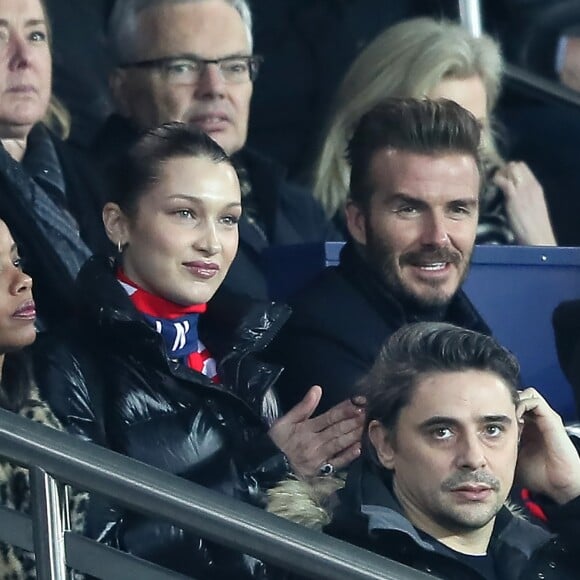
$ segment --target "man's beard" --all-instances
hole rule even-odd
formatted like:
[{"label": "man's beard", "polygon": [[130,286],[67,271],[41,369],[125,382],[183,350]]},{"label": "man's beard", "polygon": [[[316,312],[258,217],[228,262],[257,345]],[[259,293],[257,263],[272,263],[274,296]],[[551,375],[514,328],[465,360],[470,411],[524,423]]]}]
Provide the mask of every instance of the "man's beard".
[{"label": "man's beard", "polygon": [[[467,277],[471,258],[471,253],[467,258],[457,251],[447,247],[437,248],[403,254],[397,260],[391,247],[382,240],[375,236],[371,228],[367,226],[367,242],[364,250],[366,259],[370,267],[376,272],[388,291],[400,301],[414,309],[422,311],[446,308]],[[437,291],[440,285],[436,279],[432,284],[433,292],[425,295],[419,295],[407,286],[399,274],[399,269],[406,265],[418,265],[439,262],[447,262],[459,269],[463,261],[464,268],[460,275],[457,286],[451,296]],[[425,289],[429,286],[429,282],[424,282]]]}]

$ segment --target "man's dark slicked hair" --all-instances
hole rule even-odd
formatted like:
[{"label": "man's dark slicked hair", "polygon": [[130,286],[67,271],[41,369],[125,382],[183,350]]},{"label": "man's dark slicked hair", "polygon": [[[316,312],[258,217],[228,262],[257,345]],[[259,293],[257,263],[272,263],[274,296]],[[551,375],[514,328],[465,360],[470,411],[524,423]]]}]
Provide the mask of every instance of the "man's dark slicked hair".
[{"label": "man's dark slicked hair", "polygon": [[368,207],[373,191],[373,185],[370,179],[370,167],[371,161],[376,152],[386,149],[426,155],[455,154],[465,154],[473,157],[479,170],[481,182],[483,175],[480,147],[481,135],[481,126],[474,116],[453,101],[406,98],[389,98],[378,104],[361,118],[348,145],[348,158],[351,166],[350,189],[350,199],[362,208]]},{"label": "man's dark slicked hair", "polygon": [[519,365],[514,355],[491,337],[477,332],[441,322],[421,322],[404,326],[391,336],[381,350],[371,370],[359,383],[360,389],[367,397],[367,424],[376,419],[388,429],[395,428],[401,410],[408,405],[419,382],[425,377],[434,373],[460,372],[470,370],[475,370],[494,373],[505,383],[510,392],[515,406],[518,402],[519,374]]},{"label": "man's dark slicked hair", "polygon": [[145,132],[138,140],[119,160],[113,169],[114,183],[113,192],[110,201],[115,202],[127,216],[135,216],[139,198],[146,193],[148,187],[159,178],[161,169],[164,163],[172,158],[187,157],[205,158],[215,163],[226,163],[233,166],[231,159],[219,145],[203,132],[184,123],[178,122],[171,122]]}]

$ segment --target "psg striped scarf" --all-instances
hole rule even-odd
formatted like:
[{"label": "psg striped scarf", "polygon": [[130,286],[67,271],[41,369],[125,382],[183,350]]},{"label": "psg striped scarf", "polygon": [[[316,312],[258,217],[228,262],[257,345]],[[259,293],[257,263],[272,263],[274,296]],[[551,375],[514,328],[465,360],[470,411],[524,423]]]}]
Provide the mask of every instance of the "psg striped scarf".
[{"label": "psg striped scarf", "polygon": [[145,319],[163,338],[168,353],[171,358],[180,360],[193,369],[207,376],[215,383],[219,383],[215,361],[207,349],[199,339],[197,330],[199,315],[206,311],[207,305],[203,304],[187,306],[182,306],[150,293],[138,286],[127,277],[120,267],[116,273],[117,279],[127,293],[136,309],[143,315]]}]

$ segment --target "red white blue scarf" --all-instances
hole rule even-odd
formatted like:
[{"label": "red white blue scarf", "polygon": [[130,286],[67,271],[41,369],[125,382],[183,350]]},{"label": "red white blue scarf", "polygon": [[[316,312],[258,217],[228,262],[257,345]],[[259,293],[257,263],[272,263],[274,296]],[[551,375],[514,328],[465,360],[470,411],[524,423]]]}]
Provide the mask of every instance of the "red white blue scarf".
[{"label": "red white blue scarf", "polygon": [[145,319],[163,338],[168,353],[171,358],[181,360],[191,368],[206,375],[215,383],[220,382],[217,374],[216,363],[207,349],[199,339],[197,331],[199,316],[207,310],[207,304],[182,306],[150,293],[140,287],[129,279],[120,267],[116,273],[116,277],[127,293],[136,309],[143,315]]}]

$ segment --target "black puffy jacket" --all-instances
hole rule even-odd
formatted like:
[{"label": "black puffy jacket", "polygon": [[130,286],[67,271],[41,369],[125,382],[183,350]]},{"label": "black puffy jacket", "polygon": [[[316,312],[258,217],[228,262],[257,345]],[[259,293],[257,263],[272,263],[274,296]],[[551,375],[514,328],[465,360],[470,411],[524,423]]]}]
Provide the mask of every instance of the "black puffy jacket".
[{"label": "black puffy jacket", "polygon": [[[218,295],[211,301],[207,311],[200,319],[199,336],[218,363],[218,372],[222,385],[213,384],[206,376],[168,358],[161,336],[150,327],[136,310],[114,276],[112,262],[93,256],[81,270],[76,287],[85,304],[80,326],[61,341],[40,340],[36,348],[35,363],[45,395],[66,428],[86,439],[106,445],[117,451],[235,498],[261,505],[263,490],[287,474],[287,460],[267,435],[267,430],[278,414],[276,397],[271,389],[282,368],[257,361],[254,353],[265,347],[289,315],[286,306],[255,306],[249,311],[232,296]],[[173,525],[125,513],[114,528],[115,543],[122,549],[200,579],[252,577],[262,567],[250,559],[196,538]]]}]

